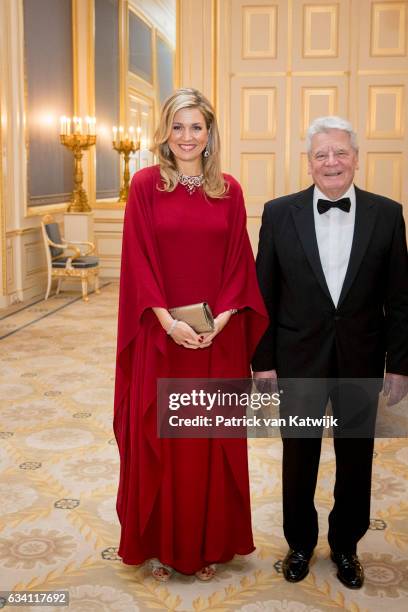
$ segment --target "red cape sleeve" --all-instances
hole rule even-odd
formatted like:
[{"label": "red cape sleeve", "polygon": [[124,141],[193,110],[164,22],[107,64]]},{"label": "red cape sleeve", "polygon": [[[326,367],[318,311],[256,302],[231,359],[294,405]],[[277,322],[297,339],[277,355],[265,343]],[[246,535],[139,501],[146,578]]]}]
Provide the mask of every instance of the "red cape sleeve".
[{"label": "red cape sleeve", "polygon": [[124,222],[120,284],[118,324],[117,359],[115,394],[115,408],[119,405],[128,387],[130,377],[131,357],[131,347],[139,332],[142,319],[147,309],[154,307],[160,307],[167,308],[156,245],[152,219],[153,196],[159,177],[155,167],[143,169],[134,175],[131,185],[125,213]]},{"label": "red cape sleeve", "polygon": [[255,268],[254,258],[246,227],[246,211],[241,187],[233,177],[225,175],[229,188],[228,196],[231,200],[229,242],[223,268],[223,279],[221,289],[217,298],[214,310],[215,315],[230,309],[237,308],[246,315],[246,326],[247,346],[251,357],[268,324],[268,315],[258,285]]}]

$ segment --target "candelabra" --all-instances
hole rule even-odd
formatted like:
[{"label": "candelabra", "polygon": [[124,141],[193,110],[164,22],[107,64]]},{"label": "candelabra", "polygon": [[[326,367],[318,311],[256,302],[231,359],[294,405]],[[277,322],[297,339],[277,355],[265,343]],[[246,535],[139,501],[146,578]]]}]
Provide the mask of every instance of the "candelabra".
[{"label": "candelabra", "polygon": [[129,133],[124,134],[124,130],[122,126],[118,130],[115,126],[113,129],[113,139],[112,143],[113,147],[120,155],[123,154],[124,162],[123,183],[120,192],[118,202],[126,202],[127,200],[129,191],[130,175],[129,165],[130,155],[140,150],[140,128],[137,129],[137,136],[135,140],[134,135],[134,127],[129,128]]},{"label": "candelabra", "polygon": [[83,187],[83,176],[82,163],[83,151],[87,150],[96,143],[95,125],[96,121],[94,117],[87,117],[85,120],[86,129],[84,134],[82,128],[82,118],[72,117],[73,130],[71,134],[71,119],[66,117],[61,117],[61,124],[60,142],[74,153],[74,188],[67,211],[70,212],[91,212],[86,192]]}]

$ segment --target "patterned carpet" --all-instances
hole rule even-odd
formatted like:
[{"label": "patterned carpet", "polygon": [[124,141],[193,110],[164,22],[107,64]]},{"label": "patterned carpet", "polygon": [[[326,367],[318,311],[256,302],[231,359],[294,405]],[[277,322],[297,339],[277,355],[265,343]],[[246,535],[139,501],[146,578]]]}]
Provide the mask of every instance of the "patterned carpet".
[{"label": "patterned carpet", "polygon": [[[254,532],[257,549],[250,557],[239,559],[220,567],[215,580],[208,584],[198,583],[194,578],[177,575],[165,587],[154,581],[145,567],[125,567],[117,557],[119,530],[115,510],[118,464],[118,455],[111,428],[116,324],[117,282],[103,288],[100,296],[91,295],[88,305],[77,299],[77,294],[63,294],[46,302],[39,302],[0,318],[0,431],[0,590],[69,590],[71,611],[130,612],[150,610],[259,612],[263,611],[318,612],[337,610],[356,612],[386,610],[391,612],[407,610],[408,580],[408,504],[406,498],[408,467],[408,447],[405,439],[378,440],[376,446],[371,528],[358,549],[366,570],[366,583],[361,591],[349,591],[337,581],[326,540],[328,512],[331,506],[334,466],[331,441],[324,441],[317,495],[321,535],[309,576],[297,585],[286,584],[281,573],[281,561],[286,551],[282,531],[280,473],[281,444],[279,440],[250,440],[250,457]],[[33,610],[64,610],[56,607],[32,607]]]}]

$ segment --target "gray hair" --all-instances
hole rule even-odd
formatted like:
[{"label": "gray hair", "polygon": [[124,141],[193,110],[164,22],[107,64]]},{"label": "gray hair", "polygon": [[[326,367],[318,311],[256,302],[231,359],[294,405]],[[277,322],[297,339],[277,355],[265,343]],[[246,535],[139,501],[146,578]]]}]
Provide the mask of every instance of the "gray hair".
[{"label": "gray hair", "polygon": [[310,154],[312,145],[312,139],[315,134],[324,133],[331,129],[337,129],[345,131],[349,134],[352,148],[358,153],[358,148],[357,135],[349,121],[337,116],[326,116],[317,118],[312,122],[307,131],[306,136],[306,145],[307,153]]}]

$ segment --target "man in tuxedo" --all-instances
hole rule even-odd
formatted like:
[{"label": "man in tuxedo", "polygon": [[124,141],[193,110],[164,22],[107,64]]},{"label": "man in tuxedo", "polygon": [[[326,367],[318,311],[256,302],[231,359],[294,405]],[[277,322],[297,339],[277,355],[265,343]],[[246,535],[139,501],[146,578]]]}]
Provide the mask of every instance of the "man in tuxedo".
[{"label": "man in tuxedo", "polygon": [[[358,149],[356,135],[348,121],[337,117],[323,117],[312,122],[307,135],[308,162],[314,185],[303,191],[267,202],[264,209],[257,260],[258,279],[270,317],[270,326],[259,344],[253,359],[254,378],[331,379],[383,379],[385,366],[384,390],[390,405],[400,401],[408,390],[408,259],[402,206],[388,198],[361,190],[352,183],[358,165]],[[357,556],[357,543],[368,529],[373,448],[373,436],[345,437],[333,435],[336,463],[335,503],[329,517],[329,541],[332,559],[337,566],[337,576],[346,587],[361,588],[364,578],[363,569]],[[290,549],[283,563],[283,574],[287,581],[296,582],[306,577],[318,534],[318,521],[314,498],[321,447],[321,434],[311,438],[283,437],[283,507],[284,533]],[[371,407],[375,416],[380,388],[372,385]],[[332,403],[333,413],[337,407],[336,397],[329,394]]]}]

